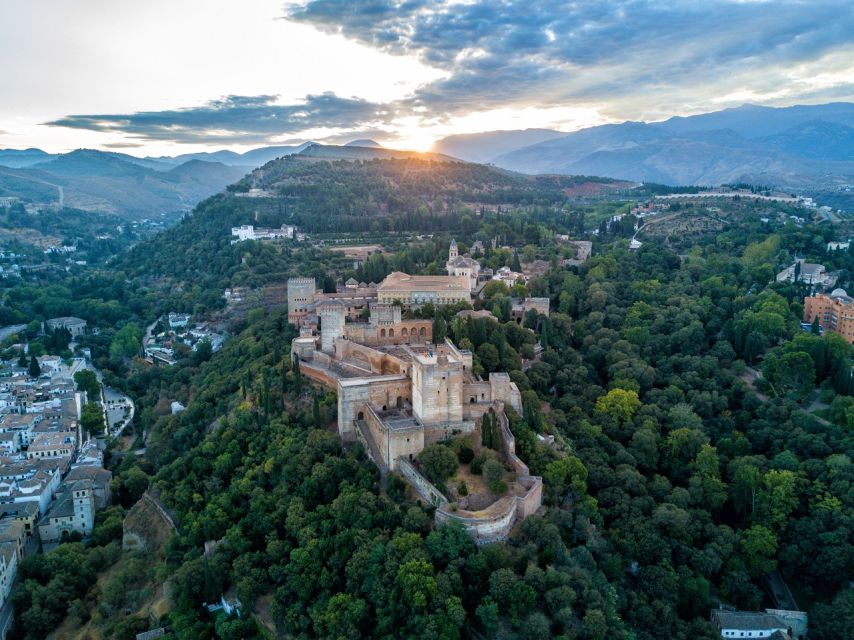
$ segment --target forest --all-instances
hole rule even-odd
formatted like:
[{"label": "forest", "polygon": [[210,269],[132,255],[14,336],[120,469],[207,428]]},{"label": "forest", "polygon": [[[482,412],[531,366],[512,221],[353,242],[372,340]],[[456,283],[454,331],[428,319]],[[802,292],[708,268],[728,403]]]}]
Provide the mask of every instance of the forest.
[{"label": "forest", "polygon": [[[546,194],[508,202],[508,211],[480,210],[462,195],[477,190],[465,186],[447,198],[440,225],[419,230],[406,189],[392,195],[403,200],[381,215],[408,230],[434,233],[431,239],[370,259],[360,270],[322,248],[238,247],[229,244],[227,227],[247,219],[247,199],[232,195],[213,197],[177,227],[117,258],[115,274],[66,281],[50,292],[9,291],[9,314],[74,312],[106,328],[94,343],[117,386],[134,396],[145,456],[114,456],[115,506],[101,514],[94,537],[25,562],[15,600],[25,638],[40,638],[58,625],[95,625],[106,637],[129,638],[153,626],[165,626],[175,638],[459,638],[676,639],[717,638],[708,614],[721,603],[750,611],[769,606],[763,580],[778,570],[809,617],[811,639],[847,638],[854,627],[854,544],[854,404],[851,347],[837,335],[801,329],[803,286],[772,282],[777,271],[801,255],[840,271],[840,286],[849,286],[854,254],[824,249],[843,232],[828,225],[795,225],[786,206],[746,201],[729,203],[724,230],[647,242],[629,251],[626,224],[605,224],[594,237],[594,256],[579,266],[559,266],[568,251],[555,234],[589,232],[591,211]],[[287,309],[254,310],[231,326],[233,335],[221,351],[164,368],[142,366],[131,350],[110,349],[121,327],[142,324],[164,305],[162,282],[169,282],[167,300],[202,309],[237,276],[258,283],[296,273],[317,275],[325,286],[354,275],[375,281],[397,267],[421,273],[440,273],[451,234],[465,247],[498,236],[515,251],[486,250],[482,263],[498,266],[534,256],[551,267],[528,282],[525,293],[551,299],[550,315],[527,314],[521,327],[509,319],[510,290],[494,285],[473,306],[491,310],[496,319],[460,320],[454,308],[421,310],[434,320],[434,333],[473,351],[478,372],[507,371],[522,391],[524,412],[510,420],[519,455],[545,483],[545,512],[521,522],[506,542],[478,547],[457,527],[434,527],[431,508],[415,501],[395,475],[385,485],[359,445],[343,447],[334,431],[335,395],[310,385],[290,363]],[[363,171],[367,186],[398,168],[378,170],[377,163],[314,163],[301,168],[267,166],[265,172],[282,192],[274,205],[333,222],[335,195],[318,186],[333,177],[352,199]],[[146,489],[155,491],[180,524],[160,555],[144,558],[117,549],[121,518]],[[164,581],[169,583],[171,606],[156,622],[136,609]],[[241,600],[243,617],[211,616],[203,606],[228,593]],[[537,434],[553,434],[565,456],[540,443]],[[175,416],[167,408],[174,398],[188,407]],[[368,209],[356,213],[373,224],[380,214]],[[392,202],[390,192],[378,189],[376,202]]]}]

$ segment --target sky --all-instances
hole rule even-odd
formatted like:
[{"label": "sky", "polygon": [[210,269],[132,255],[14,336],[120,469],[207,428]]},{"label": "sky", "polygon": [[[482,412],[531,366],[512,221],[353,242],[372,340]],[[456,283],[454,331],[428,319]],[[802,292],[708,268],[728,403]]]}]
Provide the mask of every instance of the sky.
[{"label": "sky", "polygon": [[520,0],[145,0],[0,0],[0,148],[38,147],[54,153],[89,147],[141,155],[167,155],[225,148],[242,151],[261,146],[315,140],[334,144],[365,137],[393,147],[423,150],[446,135],[503,129],[550,128],[569,131],[598,124],[696,114],[749,103],[777,106],[854,100],[854,15],[849,0]]}]

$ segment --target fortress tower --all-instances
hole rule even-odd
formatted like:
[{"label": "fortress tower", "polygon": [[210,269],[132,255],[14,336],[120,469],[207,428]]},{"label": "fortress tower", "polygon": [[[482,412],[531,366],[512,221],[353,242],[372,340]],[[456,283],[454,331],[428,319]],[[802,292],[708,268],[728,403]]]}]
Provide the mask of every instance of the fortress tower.
[{"label": "fortress tower", "polygon": [[376,303],[371,305],[370,309],[371,313],[370,318],[370,324],[375,327],[387,325],[396,325],[401,323],[402,319],[402,311],[401,306],[389,303]]},{"label": "fortress tower", "polygon": [[448,349],[446,345],[437,345],[421,353],[415,353],[412,362],[412,404],[414,416],[424,424],[437,423],[455,423],[463,421],[463,382],[464,362]]},{"label": "fortress tower", "polygon": [[291,324],[297,324],[298,319],[304,316],[310,311],[314,304],[316,291],[316,284],[314,278],[297,277],[299,278],[288,278],[288,285],[287,295],[288,303],[288,319]]},{"label": "fortress tower", "polygon": [[317,308],[321,323],[321,350],[325,353],[332,354],[334,350],[335,339],[343,337],[347,311],[346,307],[342,302],[335,300],[329,300],[319,303]]}]

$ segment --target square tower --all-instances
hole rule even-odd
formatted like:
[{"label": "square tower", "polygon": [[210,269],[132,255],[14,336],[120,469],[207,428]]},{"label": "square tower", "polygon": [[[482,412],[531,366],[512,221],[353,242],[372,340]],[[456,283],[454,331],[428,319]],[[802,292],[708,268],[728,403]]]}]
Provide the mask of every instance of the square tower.
[{"label": "square tower", "polygon": [[313,309],[316,297],[316,284],[314,278],[297,277],[288,279],[287,301],[288,305],[288,319],[290,323],[297,324],[300,318],[304,316]]},{"label": "square tower", "polygon": [[412,367],[412,403],[414,416],[425,425],[440,423],[456,423],[463,421],[463,390],[464,362],[446,345],[431,346],[420,352],[413,352]]},{"label": "square tower", "polygon": [[325,353],[333,354],[334,348],[335,340],[343,336],[347,312],[346,306],[341,301],[335,300],[327,300],[317,304],[317,309],[321,322],[321,350]]}]

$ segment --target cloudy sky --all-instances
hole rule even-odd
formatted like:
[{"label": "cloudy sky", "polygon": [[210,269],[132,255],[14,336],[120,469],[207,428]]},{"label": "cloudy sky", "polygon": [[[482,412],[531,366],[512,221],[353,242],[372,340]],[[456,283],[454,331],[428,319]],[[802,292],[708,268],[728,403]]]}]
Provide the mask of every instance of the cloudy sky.
[{"label": "cloudy sky", "polygon": [[138,155],[174,154],[213,148],[244,149],[313,139],[334,142],[369,137],[392,146],[425,149],[439,136],[488,130],[543,127],[571,130],[594,124],[627,120],[654,120],[752,103],[780,106],[854,99],[854,15],[849,0],[582,0],[306,0],[285,3],[277,0],[0,0],[0,148],[37,146],[53,152],[85,147],[120,150]]}]

